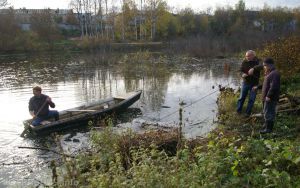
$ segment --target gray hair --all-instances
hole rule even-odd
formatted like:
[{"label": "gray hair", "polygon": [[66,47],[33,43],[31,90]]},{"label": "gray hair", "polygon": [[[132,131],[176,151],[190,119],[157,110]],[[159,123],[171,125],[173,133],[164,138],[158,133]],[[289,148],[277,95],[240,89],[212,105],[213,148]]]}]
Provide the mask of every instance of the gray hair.
[{"label": "gray hair", "polygon": [[255,51],[251,50],[249,50],[245,53],[248,54],[246,53],[253,54],[255,57],[256,55]]}]

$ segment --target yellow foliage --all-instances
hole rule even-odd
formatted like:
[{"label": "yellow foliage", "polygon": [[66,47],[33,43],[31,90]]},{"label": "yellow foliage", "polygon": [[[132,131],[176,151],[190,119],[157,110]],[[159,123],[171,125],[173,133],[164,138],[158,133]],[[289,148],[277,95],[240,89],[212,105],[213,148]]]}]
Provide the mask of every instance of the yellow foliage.
[{"label": "yellow foliage", "polygon": [[290,37],[283,39],[279,39],[278,41],[271,43],[267,44],[262,52],[261,57],[270,57],[274,59],[275,60],[275,64],[278,69],[284,78],[288,78],[294,76],[299,73],[300,73],[300,37],[292,36],[294,37]]},{"label": "yellow foliage", "polygon": [[110,41],[104,38],[98,37],[99,38],[95,37],[91,37],[85,36],[87,37],[83,37],[81,41],[79,41],[78,46],[79,48],[84,49],[94,49],[100,47],[102,45],[108,44],[109,42]]}]

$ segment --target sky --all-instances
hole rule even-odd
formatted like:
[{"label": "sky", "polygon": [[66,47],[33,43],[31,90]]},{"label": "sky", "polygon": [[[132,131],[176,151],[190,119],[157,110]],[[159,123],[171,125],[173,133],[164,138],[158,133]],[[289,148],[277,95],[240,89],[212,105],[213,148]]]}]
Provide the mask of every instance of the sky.
[{"label": "sky", "polygon": [[[182,9],[186,7],[192,8],[196,11],[205,11],[209,8],[214,9],[217,7],[221,7],[229,5],[234,6],[239,0],[166,0],[169,6],[175,9]],[[8,0],[10,5],[17,9],[25,7],[28,9],[39,9],[48,8],[55,9],[57,8],[61,9],[65,9],[69,8],[69,2],[72,0]],[[250,9],[253,8],[255,9],[263,7],[265,2],[272,7],[277,7],[277,6],[293,8],[294,7],[300,7],[300,0],[244,0],[246,7]],[[115,2],[119,2],[121,0],[114,0]]]}]

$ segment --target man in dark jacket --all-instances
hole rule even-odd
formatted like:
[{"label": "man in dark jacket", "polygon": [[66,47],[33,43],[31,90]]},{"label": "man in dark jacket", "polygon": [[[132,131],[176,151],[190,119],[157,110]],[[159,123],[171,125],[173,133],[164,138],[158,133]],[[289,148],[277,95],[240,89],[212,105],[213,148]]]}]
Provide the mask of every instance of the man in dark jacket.
[{"label": "man in dark jacket", "polygon": [[259,132],[263,134],[272,132],[273,127],[276,113],[276,109],[277,101],[279,100],[280,90],[280,75],[276,69],[275,70],[274,61],[272,58],[266,58],[263,63],[264,70],[265,74],[262,90],[263,109],[265,122],[264,125],[264,129]]},{"label": "man in dark jacket", "polygon": [[41,93],[42,90],[41,87],[37,86],[33,88],[33,92],[34,96],[30,99],[29,104],[29,111],[30,113],[33,118],[32,125],[35,126],[39,125],[42,121],[47,120],[45,119],[55,118],[56,122],[59,118],[59,114],[58,111],[54,110],[49,111],[49,105],[51,108],[55,108],[55,104],[52,101],[50,97]]},{"label": "man in dark jacket", "polygon": [[259,66],[259,61],[255,54],[255,52],[251,50],[250,50],[246,52],[245,59],[242,63],[240,69],[241,75],[243,79],[243,80],[240,97],[238,100],[237,109],[237,113],[241,114],[243,106],[243,105],[245,101],[248,94],[250,92],[249,97],[248,104],[246,110],[246,116],[250,116],[256,97],[256,88],[259,82],[260,70],[261,69],[255,69],[251,75],[248,74],[249,70],[257,66]]}]

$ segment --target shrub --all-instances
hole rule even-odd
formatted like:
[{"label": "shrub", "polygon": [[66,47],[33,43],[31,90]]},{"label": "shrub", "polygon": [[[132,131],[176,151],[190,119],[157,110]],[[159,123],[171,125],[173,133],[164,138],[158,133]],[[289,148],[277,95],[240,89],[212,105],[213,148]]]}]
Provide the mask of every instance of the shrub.
[{"label": "shrub", "polygon": [[281,73],[283,78],[290,78],[294,76],[299,73],[300,73],[300,37],[292,36],[294,37],[283,38],[285,39],[279,39],[278,41],[267,44],[262,52],[261,57],[270,57],[274,58],[277,69],[278,68]]},{"label": "shrub", "polygon": [[78,46],[81,49],[85,50],[100,49],[101,47],[105,47],[110,44],[110,41],[105,39],[94,37],[85,36],[85,37],[81,38],[83,39],[79,41]]}]

